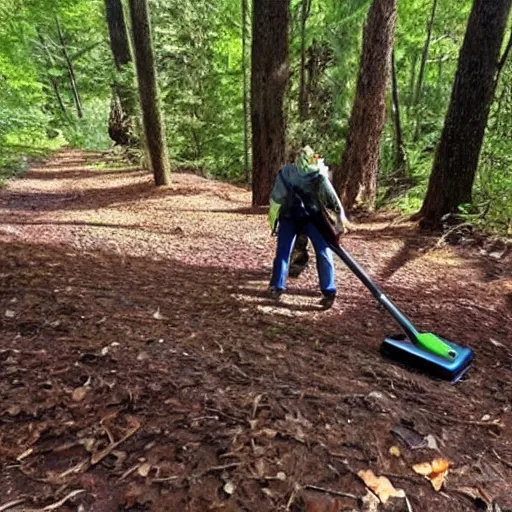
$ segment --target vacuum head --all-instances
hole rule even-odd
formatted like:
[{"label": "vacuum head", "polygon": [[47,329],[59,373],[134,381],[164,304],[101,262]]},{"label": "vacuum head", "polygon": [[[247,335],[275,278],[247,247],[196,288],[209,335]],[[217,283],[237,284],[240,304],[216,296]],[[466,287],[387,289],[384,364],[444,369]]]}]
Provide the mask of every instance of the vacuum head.
[{"label": "vacuum head", "polygon": [[474,353],[470,348],[462,347],[442,338],[439,338],[450,347],[455,355],[450,358],[443,357],[414,344],[404,334],[398,334],[387,336],[382,343],[380,348],[382,355],[396,361],[416,368],[421,371],[452,382],[457,382],[467,370],[474,358]]}]

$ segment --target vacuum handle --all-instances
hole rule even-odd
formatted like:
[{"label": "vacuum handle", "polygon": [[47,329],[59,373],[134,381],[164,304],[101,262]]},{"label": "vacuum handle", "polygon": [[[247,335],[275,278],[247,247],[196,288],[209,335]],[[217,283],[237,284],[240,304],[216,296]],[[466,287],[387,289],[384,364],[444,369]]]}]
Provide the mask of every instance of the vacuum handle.
[{"label": "vacuum handle", "polygon": [[311,221],[329,245],[332,251],[340,257],[340,258],[368,289],[376,299],[393,317],[413,343],[417,343],[419,333],[405,314],[400,311],[390,298],[386,296],[372,280],[366,272],[354,259],[347,250],[343,248],[339,245],[338,238],[333,227],[327,219],[325,214],[321,211],[308,208],[311,217]]},{"label": "vacuum handle", "polygon": [[369,290],[377,300],[393,317],[414,344],[418,343],[418,332],[412,323],[384,293],[377,286],[363,269],[354,259],[349,252],[340,246],[338,241],[338,237],[332,225],[328,220],[326,215],[322,208],[318,208],[309,196],[298,189],[297,191],[302,199],[305,207],[310,216],[310,220],[320,233],[330,247]]},{"label": "vacuum handle", "polygon": [[389,297],[385,295],[371,279],[362,267],[360,267],[347,250],[343,248],[338,244],[329,243],[331,248],[368,289],[376,299],[393,317],[412,341],[415,342],[417,339],[418,332],[406,315],[402,313]]}]

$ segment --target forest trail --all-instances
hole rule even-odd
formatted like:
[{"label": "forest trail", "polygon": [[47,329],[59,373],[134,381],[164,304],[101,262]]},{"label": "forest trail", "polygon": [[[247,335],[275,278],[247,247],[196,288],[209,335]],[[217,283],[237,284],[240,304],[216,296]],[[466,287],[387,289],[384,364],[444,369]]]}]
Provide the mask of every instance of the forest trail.
[{"label": "forest trail", "polygon": [[[512,510],[512,291],[510,258],[497,260],[468,248],[433,249],[437,238],[418,235],[409,224],[378,218],[346,236],[343,243],[422,330],[436,332],[475,349],[476,361],[466,378],[456,385],[436,381],[382,360],[377,348],[386,333],[397,331],[394,323],[343,265],[337,263],[338,301],[330,311],[322,311],[314,266],[298,279],[289,281],[290,291],[279,306],[267,298],[266,291],[275,240],[270,236],[265,213],[250,209],[250,193],[231,185],[175,172],[170,188],[155,189],[150,173],[132,169],[104,168],[104,155],[65,150],[0,191],[0,320],[1,328],[0,357],[0,505],[23,496],[32,508],[55,503],[73,490],[84,489],[58,510],[111,511],[320,511],[365,510],[356,499],[303,489],[309,485],[362,497],[368,493],[356,472],[370,468],[405,491],[414,512],[471,512],[491,496],[503,510]],[[452,461],[443,492],[436,492],[426,478],[416,474],[411,466],[442,456]],[[434,438],[439,449],[409,449],[391,431],[396,425]],[[404,499],[394,498],[390,510],[407,510]],[[400,456],[389,454],[392,446],[399,446]]]}]

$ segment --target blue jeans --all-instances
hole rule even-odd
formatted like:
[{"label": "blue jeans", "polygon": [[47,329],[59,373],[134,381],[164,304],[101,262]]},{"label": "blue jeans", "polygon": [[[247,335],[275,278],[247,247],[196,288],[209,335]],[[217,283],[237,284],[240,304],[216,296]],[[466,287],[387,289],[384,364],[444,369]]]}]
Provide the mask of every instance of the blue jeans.
[{"label": "blue jeans", "polygon": [[[289,264],[293,245],[298,234],[303,224],[293,220],[293,219],[279,219],[279,225],[276,254],[273,264],[273,270],[270,285],[280,290],[284,290],[286,286],[286,280],[288,276]],[[322,293],[327,294],[331,294],[336,292],[335,276],[332,254],[327,244],[324,239],[316,228],[312,223],[307,223],[303,229],[303,231],[311,241],[315,250],[317,265],[317,269]]]}]

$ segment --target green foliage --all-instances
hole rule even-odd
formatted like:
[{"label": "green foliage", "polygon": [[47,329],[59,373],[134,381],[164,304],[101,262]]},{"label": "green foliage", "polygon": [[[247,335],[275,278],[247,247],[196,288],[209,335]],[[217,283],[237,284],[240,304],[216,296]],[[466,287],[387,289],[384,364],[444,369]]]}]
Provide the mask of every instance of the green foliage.
[{"label": "green foliage", "polygon": [[[21,155],[39,155],[65,144],[86,148],[107,148],[110,143],[107,132],[112,83],[116,81],[126,87],[135,86],[133,70],[127,68],[121,76],[116,72],[109,46],[103,0],[13,0],[0,3],[0,165],[4,175],[18,172],[27,162]],[[200,0],[153,0],[150,4],[160,93],[170,152],[174,167],[184,166],[210,176],[239,181],[244,178],[242,83],[241,0],[221,0],[213,3]],[[462,0],[456,4],[442,0],[438,3],[419,101],[415,102],[420,62],[433,0],[399,0],[395,52],[402,128],[408,166],[406,186],[393,191],[395,138],[391,117],[387,125],[382,144],[379,204],[411,213],[419,209],[425,193],[437,143],[442,130],[472,0]],[[289,145],[295,146],[307,142],[324,155],[330,166],[339,164],[345,143],[358,74],[363,25],[371,0],[311,0],[305,39],[309,111],[306,121],[300,123],[298,109],[301,41],[301,0],[291,0],[290,81],[286,99]],[[476,220],[502,232],[511,231],[512,207],[512,145],[510,138],[512,115],[512,67],[509,62],[503,71],[492,109],[474,191],[474,206],[466,211]],[[56,17],[60,21],[75,74],[84,114],[80,120],[77,116],[66,64],[56,30]],[[486,216],[480,217],[481,205],[486,205]]]},{"label": "green foliage", "polygon": [[215,5],[191,0],[156,0],[151,4],[153,20],[153,35],[158,64],[158,75],[170,151],[176,164],[192,166],[201,170],[204,174],[234,179],[243,173],[243,124],[241,54],[241,3],[226,0]]},{"label": "green foliage", "polygon": [[[104,116],[108,114],[111,73],[109,50],[105,42],[105,26],[102,1],[40,0],[14,1],[0,5],[0,151],[2,155],[0,163],[4,175],[13,174],[19,167],[16,162],[24,162],[23,156],[32,155],[37,147],[36,154],[70,143],[79,147],[106,147],[108,140]],[[56,20],[58,16],[63,28],[67,49],[73,64],[86,116],[80,120],[76,119],[66,66],[56,34]],[[56,129],[65,136],[49,137]],[[56,89],[60,94],[61,107],[57,98]]]}]

